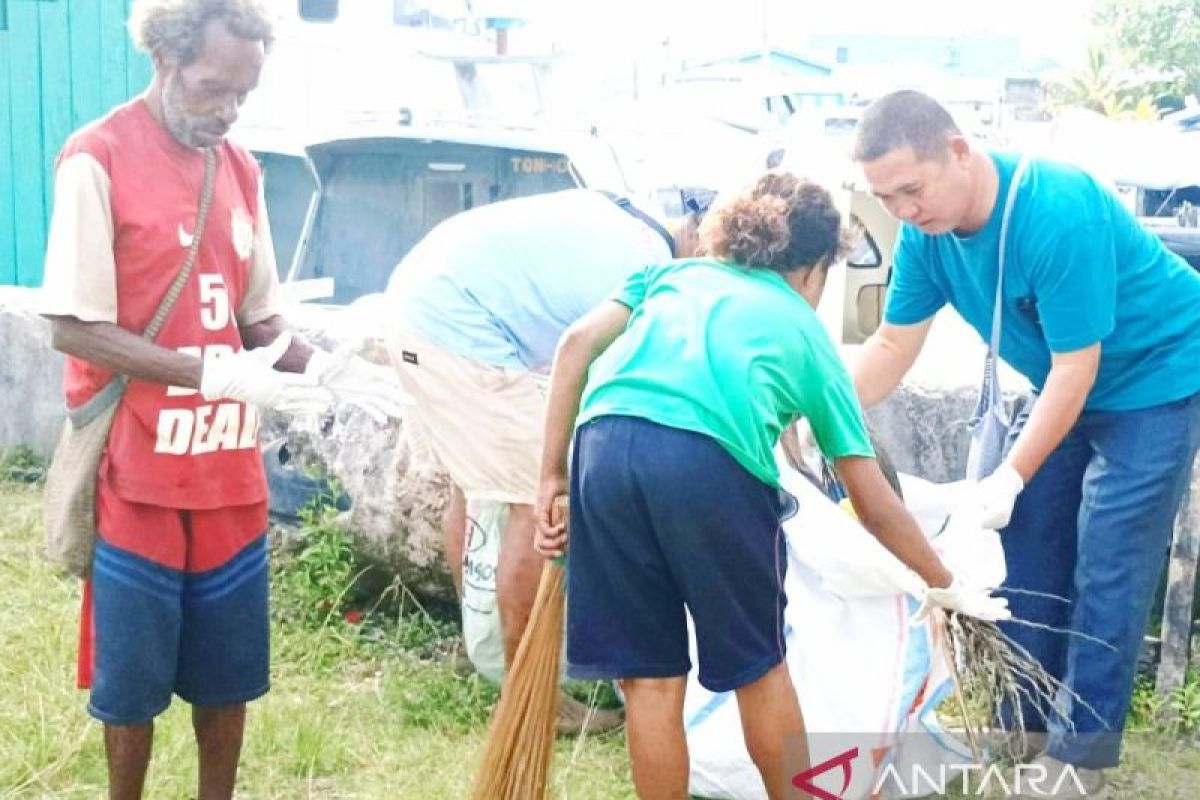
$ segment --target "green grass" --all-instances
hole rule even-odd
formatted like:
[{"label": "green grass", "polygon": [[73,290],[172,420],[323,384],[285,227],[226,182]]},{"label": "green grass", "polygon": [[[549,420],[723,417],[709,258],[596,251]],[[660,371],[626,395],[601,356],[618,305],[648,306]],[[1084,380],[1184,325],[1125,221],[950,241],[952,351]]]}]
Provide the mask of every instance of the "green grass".
[{"label": "green grass", "polygon": [[[451,625],[427,616],[400,587],[366,607],[363,623],[350,625],[341,614],[364,601],[354,591],[355,566],[322,519],[313,518],[306,547],[278,558],[275,574],[272,691],[250,707],[238,792],[239,800],[317,798],[465,798],[482,747],[495,689],[475,677],[458,677],[442,662]],[[100,798],[104,793],[106,778],[100,726],[85,713],[86,694],[73,688],[79,583],[58,577],[38,554],[38,486],[0,482],[0,780],[0,798]],[[622,735],[560,740],[556,770],[557,796],[574,800],[633,798]],[[177,700],[156,726],[154,754],[144,796],[169,800],[195,797],[196,763],[187,705]]]},{"label": "green grass", "polygon": [[30,448],[26,446],[17,446],[0,451],[0,481],[31,482],[38,480],[44,476],[47,465],[46,460],[38,455]]},{"label": "green grass", "polygon": [[[482,746],[496,690],[476,677],[458,677],[444,664],[455,626],[431,615],[398,583],[376,598],[358,590],[360,572],[343,533],[315,511],[306,521],[303,538],[274,559],[272,692],[251,705],[238,789],[239,800],[318,798],[354,800],[465,798]],[[73,688],[79,589],[77,581],[58,577],[39,555],[39,486],[0,481],[0,771],[0,800],[34,798],[93,799],[103,797],[106,779],[100,727],[85,712],[86,694]],[[1120,797],[1191,798],[1200,775],[1200,749],[1194,743],[1200,715],[1200,676],[1192,675],[1184,689],[1161,703],[1144,682],[1135,692],[1123,767],[1112,777]],[[615,800],[634,797],[621,734],[559,741],[555,797],[565,800]],[[145,797],[168,800],[195,797],[196,764],[187,706],[177,701],[157,725],[155,747]],[[348,610],[365,613],[360,624],[349,624],[343,616]],[[1160,721],[1164,705],[1174,712],[1169,725]],[[571,690],[583,698],[595,687],[582,685]]]}]

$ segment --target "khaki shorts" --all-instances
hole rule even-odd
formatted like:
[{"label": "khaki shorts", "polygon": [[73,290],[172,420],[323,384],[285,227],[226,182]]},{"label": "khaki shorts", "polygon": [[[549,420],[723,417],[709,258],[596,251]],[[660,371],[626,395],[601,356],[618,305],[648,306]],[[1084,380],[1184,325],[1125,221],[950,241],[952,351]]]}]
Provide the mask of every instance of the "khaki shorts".
[{"label": "khaki shorts", "polygon": [[388,341],[388,349],[404,389],[415,399],[414,413],[407,426],[414,459],[420,460],[423,452],[431,454],[468,498],[532,505],[536,497],[542,445],[546,395],[545,380],[529,372],[496,367],[454,354],[402,328],[394,330]]}]

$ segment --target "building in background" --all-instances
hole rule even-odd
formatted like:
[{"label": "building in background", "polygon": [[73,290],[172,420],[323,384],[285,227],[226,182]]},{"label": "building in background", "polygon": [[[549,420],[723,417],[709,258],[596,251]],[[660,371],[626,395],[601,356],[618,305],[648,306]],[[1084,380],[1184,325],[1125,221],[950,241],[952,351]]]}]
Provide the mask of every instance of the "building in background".
[{"label": "building in background", "polygon": [[898,66],[926,69],[941,72],[948,76],[1000,79],[1023,69],[1021,42],[1016,36],[997,34],[934,35],[849,32],[838,33],[814,33],[808,37],[808,51],[844,70],[860,70],[864,68],[894,69]]}]

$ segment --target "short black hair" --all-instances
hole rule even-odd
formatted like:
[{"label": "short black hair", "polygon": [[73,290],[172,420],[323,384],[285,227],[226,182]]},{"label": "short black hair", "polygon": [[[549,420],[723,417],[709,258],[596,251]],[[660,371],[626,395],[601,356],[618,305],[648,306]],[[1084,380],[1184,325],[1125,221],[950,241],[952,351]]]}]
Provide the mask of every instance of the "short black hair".
[{"label": "short black hair", "polygon": [[856,162],[873,161],[901,148],[911,147],[919,159],[942,158],[951,136],[961,135],[961,131],[947,110],[930,96],[916,90],[901,90],[887,94],[874,101],[864,113],[857,127],[853,157]]}]

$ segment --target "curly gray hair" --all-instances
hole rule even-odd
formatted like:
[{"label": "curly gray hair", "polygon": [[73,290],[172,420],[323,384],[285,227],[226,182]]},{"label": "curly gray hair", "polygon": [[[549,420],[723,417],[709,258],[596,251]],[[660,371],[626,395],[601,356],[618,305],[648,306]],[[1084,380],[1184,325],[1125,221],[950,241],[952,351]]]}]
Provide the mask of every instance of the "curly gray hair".
[{"label": "curly gray hair", "polygon": [[135,46],[150,54],[158,52],[179,64],[189,64],[197,57],[202,43],[203,30],[209,21],[219,18],[224,20],[230,32],[241,38],[262,41],[265,49],[269,50],[274,40],[273,23],[261,0],[134,0],[129,21],[129,27]]}]

